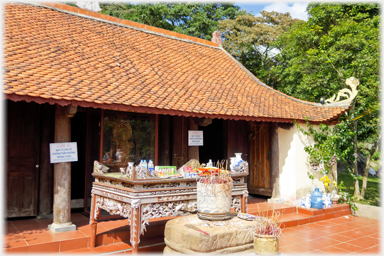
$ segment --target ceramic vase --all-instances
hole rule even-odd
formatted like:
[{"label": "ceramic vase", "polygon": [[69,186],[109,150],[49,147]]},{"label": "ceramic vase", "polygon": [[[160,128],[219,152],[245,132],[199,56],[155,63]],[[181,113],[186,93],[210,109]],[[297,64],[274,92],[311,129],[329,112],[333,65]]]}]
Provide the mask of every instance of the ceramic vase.
[{"label": "ceramic vase", "polygon": [[132,178],[132,175],[134,167],[134,162],[128,162],[128,165],[126,170],[126,174],[127,178]]},{"label": "ceramic vase", "polygon": [[235,170],[236,161],[236,157],[230,157],[230,170],[233,171]]},{"label": "ceramic vase", "polygon": [[236,158],[235,159],[235,166],[238,167],[239,166],[241,162],[243,162],[242,158],[241,157],[242,153],[235,153]]},{"label": "ceramic vase", "polygon": [[305,208],[309,209],[310,207],[311,209],[311,195],[310,194],[306,194],[305,201]]}]

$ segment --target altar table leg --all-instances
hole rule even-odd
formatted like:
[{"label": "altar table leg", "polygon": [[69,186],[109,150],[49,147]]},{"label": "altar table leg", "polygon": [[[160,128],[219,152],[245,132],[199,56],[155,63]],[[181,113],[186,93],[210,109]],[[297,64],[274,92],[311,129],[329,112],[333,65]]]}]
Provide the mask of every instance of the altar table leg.
[{"label": "altar table leg", "polygon": [[241,197],[241,212],[243,213],[247,213],[247,196],[243,195]]},{"label": "altar table leg", "polygon": [[138,254],[138,249],[140,241],[141,225],[141,206],[132,209],[131,217],[130,236],[130,240],[132,248],[132,253],[134,254]]},{"label": "altar table leg", "polygon": [[96,206],[96,196],[92,196],[91,210],[90,215],[91,234],[90,241],[90,248],[94,248],[96,245],[97,226],[97,218],[100,214],[101,209],[97,208],[98,209],[94,209]]}]

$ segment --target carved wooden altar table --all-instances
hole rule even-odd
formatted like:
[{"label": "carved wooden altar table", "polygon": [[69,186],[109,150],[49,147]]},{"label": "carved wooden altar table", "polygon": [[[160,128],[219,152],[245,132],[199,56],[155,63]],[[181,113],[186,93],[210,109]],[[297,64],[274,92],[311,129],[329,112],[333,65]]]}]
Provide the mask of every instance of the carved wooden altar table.
[{"label": "carved wooden altar table", "polygon": [[[97,220],[100,214],[102,208],[113,215],[119,215],[128,218],[128,222],[130,226],[130,241],[134,253],[138,253],[138,245],[140,242],[140,235],[144,233],[149,219],[170,216],[188,215],[197,211],[196,178],[156,179],[130,179],[122,177],[120,173],[102,173],[101,168],[97,168],[98,161],[94,169],[93,175],[95,179],[92,186],[92,197],[90,218],[90,222],[92,233],[90,243],[91,248],[95,247],[97,227]],[[248,192],[244,177],[248,175],[248,173],[242,173],[230,174],[233,180],[232,199],[232,207],[237,212],[247,212],[247,202]]]}]

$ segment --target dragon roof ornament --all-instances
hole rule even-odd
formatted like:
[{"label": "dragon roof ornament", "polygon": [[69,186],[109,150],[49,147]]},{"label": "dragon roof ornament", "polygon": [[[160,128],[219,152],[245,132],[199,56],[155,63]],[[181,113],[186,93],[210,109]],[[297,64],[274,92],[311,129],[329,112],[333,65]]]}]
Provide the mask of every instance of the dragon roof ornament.
[{"label": "dragon roof ornament", "polygon": [[[359,85],[359,81],[356,77],[351,77],[346,80],[346,84],[349,85],[352,90],[345,88],[339,91],[336,97],[336,94],[332,97],[326,100],[325,99],[325,103],[330,105],[332,104],[333,106],[338,105],[349,105],[356,96],[358,94],[357,87]],[[340,101],[340,97],[345,97],[346,99]]]}]

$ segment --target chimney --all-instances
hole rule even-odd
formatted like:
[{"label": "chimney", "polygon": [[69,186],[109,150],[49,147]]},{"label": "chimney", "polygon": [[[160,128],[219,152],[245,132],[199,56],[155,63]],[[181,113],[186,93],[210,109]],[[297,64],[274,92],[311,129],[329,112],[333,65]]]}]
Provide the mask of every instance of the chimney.
[{"label": "chimney", "polygon": [[223,45],[222,44],[222,40],[220,31],[217,30],[213,32],[212,39],[211,41],[220,45],[219,46]]}]

